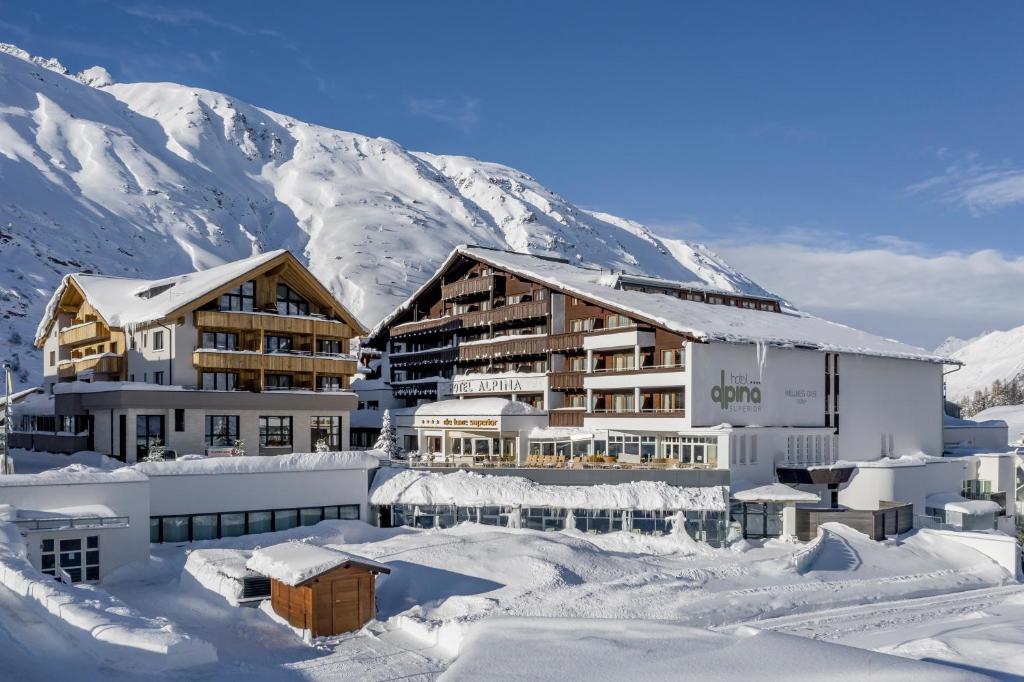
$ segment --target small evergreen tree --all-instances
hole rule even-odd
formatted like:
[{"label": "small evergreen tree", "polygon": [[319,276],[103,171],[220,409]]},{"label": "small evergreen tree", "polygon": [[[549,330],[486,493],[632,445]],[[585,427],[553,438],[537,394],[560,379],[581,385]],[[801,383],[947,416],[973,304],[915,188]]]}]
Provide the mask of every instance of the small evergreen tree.
[{"label": "small evergreen tree", "polygon": [[385,453],[389,458],[396,459],[400,457],[401,451],[397,443],[397,436],[396,431],[391,421],[390,411],[386,409],[383,416],[381,432],[374,446],[374,450],[379,450]]},{"label": "small evergreen tree", "polygon": [[244,440],[240,439],[236,439],[232,447],[231,452],[231,456],[245,456],[245,445]]},{"label": "small evergreen tree", "polygon": [[316,453],[325,453],[331,451],[326,439],[321,438],[316,441],[314,446]]},{"label": "small evergreen tree", "polygon": [[166,449],[161,440],[160,439],[156,439],[150,442],[144,462],[163,462]]}]

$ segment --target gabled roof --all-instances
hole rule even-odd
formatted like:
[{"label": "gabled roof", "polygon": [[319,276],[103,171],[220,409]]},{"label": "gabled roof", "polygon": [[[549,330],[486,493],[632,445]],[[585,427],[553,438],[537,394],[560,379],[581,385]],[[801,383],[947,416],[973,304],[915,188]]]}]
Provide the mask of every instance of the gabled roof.
[{"label": "gabled roof", "polygon": [[797,348],[953,364],[959,363],[921,348],[872,334],[801,312],[785,309],[780,313],[683,300],[674,296],[616,288],[620,275],[603,270],[582,267],[557,259],[484,247],[463,245],[455,248],[433,277],[418,289],[409,299],[377,325],[370,335],[375,337],[388,327],[460,257],[465,256],[568,294],[699,341],[755,344],[774,347]]},{"label": "gabled roof", "polygon": [[363,568],[371,572],[389,574],[392,570],[384,564],[342,551],[292,540],[287,542],[255,550],[246,565],[248,569],[293,587],[303,584],[323,574],[340,567],[354,566]]},{"label": "gabled roof", "polygon": [[204,270],[155,280],[149,280],[79,273],[67,274],[51,298],[36,333],[36,346],[41,345],[54,321],[60,302],[70,287],[77,289],[110,328],[120,328],[143,325],[174,316],[203,303],[248,276],[255,276],[288,261],[297,267],[299,272],[304,274],[309,284],[318,289],[324,299],[330,301],[336,313],[360,334],[366,331],[355,317],[287,250],[275,250],[247,258],[227,263]]}]

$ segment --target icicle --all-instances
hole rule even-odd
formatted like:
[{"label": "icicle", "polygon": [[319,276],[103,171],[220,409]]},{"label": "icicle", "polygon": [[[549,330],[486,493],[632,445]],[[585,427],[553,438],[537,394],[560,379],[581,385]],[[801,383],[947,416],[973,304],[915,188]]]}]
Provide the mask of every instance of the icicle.
[{"label": "icicle", "polygon": [[755,351],[759,374],[759,381],[763,382],[764,378],[764,372],[766,368],[766,364],[768,349],[767,343],[759,340],[755,342]]}]

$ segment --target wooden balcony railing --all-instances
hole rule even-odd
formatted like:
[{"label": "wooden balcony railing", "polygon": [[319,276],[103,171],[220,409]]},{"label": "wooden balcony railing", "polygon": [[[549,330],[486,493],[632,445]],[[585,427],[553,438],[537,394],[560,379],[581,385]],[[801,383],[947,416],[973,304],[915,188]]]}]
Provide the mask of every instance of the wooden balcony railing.
[{"label": "wooden balcony railing", "polygon": [[578,350],[583,350],[583,332],[569,332],[567,333],[555,334],[548,336],[549,346],[549,350],[553,352],[560,352]]},{"label": "wooden balcony railing", "polygon": [[549,388],[553,390],[559,390],[582,389],[584,384],[583,380],[584,376],[584,372],[568,371],[563,372],[553,372],[548,375]]},{"label": "wooden balcony railing", "polygon": [[198,350],[193,353],[193,364],[197,369],[212,370],[257,370],[262,369],[268,372],[312,372],[326,374],[352,375],[356,369],[356,362],[347,356],[308,355],[281,353],[262,354],[258,353],[208,350]]},{"label": "wooden balcony railing", "polygon": [[462,321],[459,317],[451,316],[439,318],[430,318],[422,320],[400,324],[392,328],[391,334],[392,338],[419,332],[431,331],[442,332],[453,330],[462,327]]},{"label": "wooden balcony railing", "polygon": [[351,328],[345,322],[312,316],[288,316],[266,313],[255,313],[235,311],[202,311],[195,311],[195,323],[197,327],[236,330],[254,330],[262,332],[284,332],[294,334],[316,334],[317,336],[339,338],[350,338],[354,335]]},{"label": "wooden balcony railing", "polygon": [[459,316],[466,327],[493,324],[502,324],[513,321],[546,317],[548,310],[547,301],[532,301],[502,306],[489,310],[477,311],[469,313],[464,313]]},{"label": "wooden balcony railing", "polygon": [[553,427],[582,427],[585,411],[581,409],[564,408],[562,409],[549,410],[549,425]]},{"label": "wooden balcony railing", "polygon": [[585,414],[589,418],[606,417],[633,418],[652,418],[656,417],[665,418],[685,418],[685,409],[681,408],[677,409],[669,408],[648,408],[640,410],[624,410],[620,411],[613,408],[596,408]]},{"label": "wooden balcony railing", "polygon": [[78,345],[100,341],[109,338],[109,332],[103,324],[97,321],[91,321],[61,330],[59,334],[59,345]]},{"label": "wooden balcony railing", "polygon": [[445,300],[457,299],[475,294],[483,293],[491,291],[494,287],[496,280],[494,275],[488,275],[458,281],[443,285],[441,289],[442,297]]},{"label": "wooden balcony railing", "polygon": [[63,379],[73,377],[90,370],[95,374],[106,374],[120,376],[124,366],[124,356],[110,355],[100,355],[93,357],[89,357],[61,362],[58,368],[58,376]]},{"label": "wooden balcony railing", "polygon": [[517,340],[513,337],[504,337],[491,343],[477,343],[470,345],[459,345],[458,350],[458,362],[486,359],[516,357],[545,354],[547,352],[546,337],[539,337]]}]

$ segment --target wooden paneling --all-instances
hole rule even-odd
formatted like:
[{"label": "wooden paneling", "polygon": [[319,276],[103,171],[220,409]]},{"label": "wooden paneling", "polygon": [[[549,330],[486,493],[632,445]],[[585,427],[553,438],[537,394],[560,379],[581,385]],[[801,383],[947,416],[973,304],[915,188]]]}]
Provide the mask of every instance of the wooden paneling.
[{"label": "wooden paneling", "polygon": [[509,336],[509,340],[503,340],[492,343],[483,343],[458,346],[458,361],[468,361],[497,358],[518,357],[542,354],[547,353],[547,337],[540,337],[517,340]]},{"label": "wooden paneling", "polygon": [[576,371],[567,371],[563,372],[553,372],[549,373],[548,377],[549,389],[554,390],[583,389],[583,383],[584,373]]},{"label": "wooden paneling", "polygon": [[105,325],[98,321],[91,321],[75,327],[61,331],[58,338],[60,345],[80,345],[105,340],[110,336],[109,331]]},{"label": "wooden paneling", "polygon": [[124,368],[124,360],[123,356],[103,355],[104,356],[83,359],[61,364],[58,369],[58,376],[63,379],[73,377],[87,370],[92,370],[94,374],[107,374],[120,376]]},{"label": "wooden paneling", "polygon": [[269,372],[295,372],[350,375],[356,371],[356,362],[352,360],[320,356],[284,354],[238,353],[202,350],[193,352],[193,363],[196,368],[207,370],[263,370]]},{"label": "wooden paneling", "polygon": [[227,330],[273,332],[314,335],[318,337],[347,339],[352,337],[352,328],[344,322],[312,317],[295,317],[253,313],[222,311],[201,311],[195,311],[195,325],[200,328]]},{"label": "wooden paneling", "polygon": [[[462,327],[462,320],[456,317],[445,317],[443,318],[434,318],[400,324],[392,328],[391,332],[392,338],[411,333],[424,331],[451,325],[451,329]],[[449,331],[449,329],[445,329],[437,331]]]},{"label": "wooden paneling", "polygon": [[472,326],[492,324],[501,324],[513,321],[545,317],[548,313],[548,303],[545,299],[541,301],[533,301],[503,306],[490,310],[465,313],[459,316],[463,320],[464,326]]},{"label": "wooden paneling", "polygon": [[585,413],[582,409],[557,409],[549,411],[549,425],[553,427],[582,427]]},{"label": "wooden paneling", "polygon": [[356,567],[339,567],[295,588],[271,579],[271,604],[275,612],[294,627],[309,629],[313,637],[328,636],[357,630],[375,617],[375,575],[366,570]]},{"label": "wooden paneling", "polygon": [[583,332],[566,332],[568,333],[553,334],[548,337],[548,349],[553,352],[582,351],[583,347]]},{"label": "wooden paneling", "polygon": [[494,275],[488,275],[459,280],[448,284],[442,285],[441,290],[441,295],[444,300],[450,300],[481,293],[488,292],[494,289],[496,279]]}]

